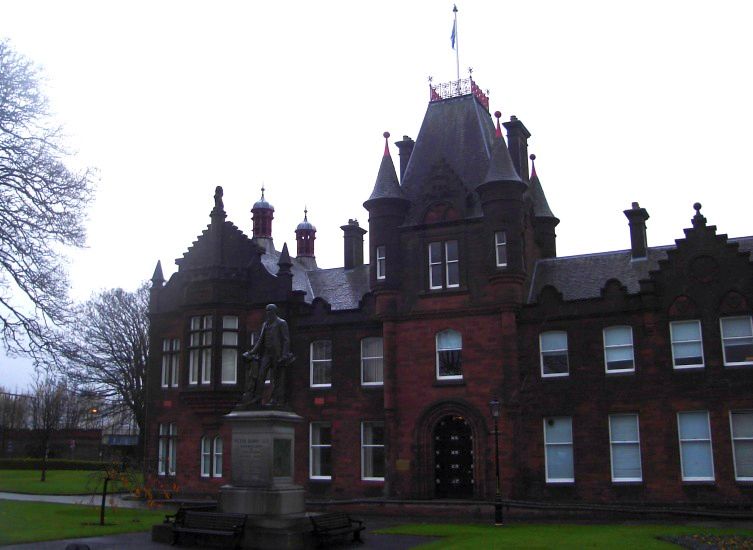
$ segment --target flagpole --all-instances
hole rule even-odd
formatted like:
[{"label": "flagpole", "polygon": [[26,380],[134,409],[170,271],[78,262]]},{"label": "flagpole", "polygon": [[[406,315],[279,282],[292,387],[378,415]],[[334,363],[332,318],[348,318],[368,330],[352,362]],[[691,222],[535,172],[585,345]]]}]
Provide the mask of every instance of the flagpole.
[{"label": "flagpole", "polygon": [[460,81],[459,70],[459,35],[457,25],[457,14],[458,10],[456,6],[457,5],[453,5],[454,18],[455,40],[456,62],[456,66],[457,80]]}]

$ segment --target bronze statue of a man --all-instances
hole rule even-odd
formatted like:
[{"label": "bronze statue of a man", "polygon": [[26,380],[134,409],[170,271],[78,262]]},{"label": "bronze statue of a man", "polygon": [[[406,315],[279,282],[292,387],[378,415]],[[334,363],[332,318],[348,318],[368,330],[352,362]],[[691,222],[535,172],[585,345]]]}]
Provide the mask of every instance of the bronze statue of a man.
[{"label": "bronze statue of a man", "polygon": [[277,316],[277,306],[269,303],[266,307],[265,319],[258,339],[252,349],[243,354],[243,358],[249,361],[259,361],[258,372],[255,377],[249,371],[247,378],[247,387],[242,399],[242,404],[249,405],[259,404],[263,398],[264,384],[268,373],[271,373],[272,393],[267,405],[272,406],[285,405],[285,390],[286,368],[293,362],[294,358],[290,351],[290,341],[287,321]]}]

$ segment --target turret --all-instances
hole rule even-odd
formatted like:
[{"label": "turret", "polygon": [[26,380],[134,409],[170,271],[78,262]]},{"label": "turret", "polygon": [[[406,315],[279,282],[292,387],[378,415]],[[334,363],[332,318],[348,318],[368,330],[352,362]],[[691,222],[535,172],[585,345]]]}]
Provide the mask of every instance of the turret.
[{"label": "turret", "polygon": [[[508,273],[520,273],[525,272],[523,236],[523,195],[527,187],[517,173],[502,135],[499,120],[502,114],[498,111],[494,114],[497,119],[496,134],[492,148],[487,174],[483,181],[477,188],[481,203],[487,232],[486,241],[496,247],[490,267],[496,272],[503,270]],[[504,249],[504,256],[499,252]]]},{"label": "turret", "polygon": [[265,190],[263,186],[261,189],[261,198],[253,205],[252,209],[253,237],[257,244],[264,248],[268,254],[274,252],[274,246],[272,238],[272,221],[274,217],[274,207],[266,200],[264,194]]},{"label": "turret", "polygon": [[531,166],[531,172],[529,182],[529,193],[531,197],[534,217],[533,221],[535,242],[539,248],[540,254],[542,258],[552,258],[556,257],[556,236],[555,229],[560,220],[554,216],[548,204],[536,171],[535,163],[536,155],[530,154]]},{"label": "turret", "polygon": [[159,294],[163,287],[165,281],[161,265],[161,261],[158,261],[151,279],[150,296],[150,310],[156,309],[158,301]]},{"label": "turret", "polygon": [[307,207],[304,210],[304,219],[297,227],[295,231],[297,244],[297,258],[302,265],[307,269],[316,269],[315,250],[314,244],[316,231],[316,227],[307,220]]},{"label": "turret", "polygon": [[403,222],[410,203],[405,197],[399,183],[393,161],[390,154],[388,140],[390,136],[389,132],[384,132],[385,143],[383,155],[373,190],[368,200],[364,202],[364,207],[369,213],[369,226],[370,288],[395,289],[400,287],[401,269],[399,227]]}]

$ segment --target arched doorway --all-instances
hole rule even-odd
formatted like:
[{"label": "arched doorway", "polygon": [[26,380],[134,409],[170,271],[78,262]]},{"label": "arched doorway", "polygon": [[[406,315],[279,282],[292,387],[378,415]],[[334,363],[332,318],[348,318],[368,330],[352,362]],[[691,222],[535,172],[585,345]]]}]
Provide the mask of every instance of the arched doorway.
[{"label": "arched doorway", "polygon": [[474,493],[474,450],[473,433],[470,423],[465,417],[458,415],[447,415],[440,418],[433,429],[435,498],[472,498]]}]

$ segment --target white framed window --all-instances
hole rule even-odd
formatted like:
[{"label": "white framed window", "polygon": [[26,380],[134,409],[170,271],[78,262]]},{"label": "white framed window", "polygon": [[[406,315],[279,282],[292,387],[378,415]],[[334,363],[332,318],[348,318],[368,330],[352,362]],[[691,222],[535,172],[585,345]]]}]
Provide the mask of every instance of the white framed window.
[{"label": "white framed window", "polygon": [[386,275],[386,247],[383,245],[376,247],[376,278],[380,280],[385,279]]},{"label": "white framed window", "polygon": [[310,348],[310,383],[311,387],[331,387],[332,353],[332,348],[331,341],[327,340],[319,340],[311,343]]},{"label": "white framed window", "polygon": [[378,421],[364,421],[361,426],[361,436],[362,480],[383,481],[385,477],[384,422]]},{"label": "white framed window", "polygon": [[714,474],[711,437],[708,411],[695,411],[678,413],[678,430],[682,477],[683,481],[714,481]]},{"label": "white framed window", "polygon": [[507,267],[507,250],[506,231],[496,231],[495,234],[495,249],[496,267]]},{"label": "white framed window", "polygon": [[189,384],[194,385],[199,383],[203,384],[207,384],[211,383],[212,346],[212,328],[213,324],[211,315],[191,317],[190,324],[189,355]]},{"label": "white framed window", "polygon": [[753,364],[753,322],[750,315],[749,316],[735,317],[721,318],[720,320],[724,362],[725,366],[744,365],[749,365]]},{"label": "white framed window", "polygon": [[213,443],[213,477],[222,477],[222,472],[223,443],[221,438],[219,435],[214,438]]},{"label": "white framed window", "polygon": [[605,368],[607,373],[628,372],[635,372],[635,366],[632,327],[627,326],[606,327],[603,331],[604,346]]},{"label": "white framed window", "polygon": [[642,481],[642,474],[638,414],[615,414],[609,416],[609,427],[612,482],[633,482]]},{"label": "white framed window", "polygon": [[462,363],[461,359],[462,347],[462,336],[460,332],[450,329],[436,333],[436,373],[437,379],[462,379]]},{"label": "white framed window", "polygon": [[549,417],[544,419],[545,464],[546,478],[546,483],[569,483],[574,482],[573,442],[572,433],[572,417]]},{"label": "white framed window", "polygon": [[180,348],[180,339],[163,339],[163,348],[161,378],[161,385],[163,388],[174,387],[178,387]]},{"label": "white framed window", "polygon": [[201,455],[200,469],[201,477],[210,477],[211,469],[211,442],[209,438],[205,436],[203,436],[200,441]]},{"label": "white framed window", "polygon": [[383,385],[383,337],[368,337],[361,340],[361,384],[365,386],[379,386]]},{"label": "white framed window", "polygon": [[332,428],[330,422],[312,422],[310,425],[310,447],[309,451],[310,475],[310,479],[319,479],[328,480],[332,478],[332,464],[331,455],[332,439],[331,435]]},{"label": "white framed window", "polygon": [[736,481],[753,481],[753,411],[730,411],[730,422],[733,452],[733,457]]},{"label": "white framed window", "polygon": [[458,240],[450,240],[443,242],[433,242],[428,244],[429,270],[429,289],[456,288],[460,285]]},{"label": "white framed window", "polygon": [[221,382],[224,384],[237,384],[238,343],[238,317],[226,315],[222,317],[222,341],[221,364]]},{"label": "white framed window", "polygon": [[565,331],[548,331],[540,334],[540,351],[541,373],[542,377],[560,377],[569,375],[568,347],[567,334]]},{"label": "white framed window", "polygon": [[175,423],[159,424],[158,455],[158,464],[157,469],[158,475],[163,476],[167,475],[174,476],[176,472],[176,464],[177,452],[176,448],[177,442],[177,428]]},{"label": "white framed window", "polygon": [[674,369],[697,368],[704,367],[704,360],[700,321],[696,320],[690,320],[688,321],[675,321],[670,323],[670,330],[672,350],[673,363]]}]

